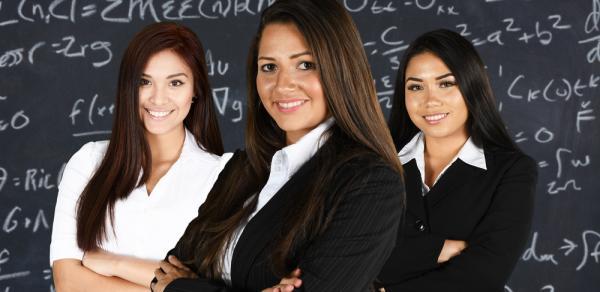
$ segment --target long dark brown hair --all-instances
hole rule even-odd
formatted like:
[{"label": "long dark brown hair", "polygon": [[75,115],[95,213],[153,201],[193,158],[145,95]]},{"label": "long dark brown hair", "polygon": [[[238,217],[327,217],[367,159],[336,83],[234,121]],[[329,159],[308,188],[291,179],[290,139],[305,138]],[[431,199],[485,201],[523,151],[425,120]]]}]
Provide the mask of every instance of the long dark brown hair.
[{"label": "long dark brown hair", "polygon": [[181,241],[181,258],[206,277],[216,279],[221,277],[223,255],[235,231],[256,208],[257,196],[251,197],[259,192],[268,179],[270,162],[275,152],[285,146],[285,132],[280,129],[261,104],[256,85],[258,48],[263,30],[268,24],[279,23],[295,25],[304,37],[314,57],[326,100],[328,111],[336,122],[324,133],[330,137],[316,155],[318,169],[311,174],[311,183],[306,188],[303,196],[296,198],[283,221],[283,228],[272,244],[271,261],[274,273],[280,277],[289,273],[293,261],[291,252],[302,242],[309,242],[325,230],[332,214],[326,210],[327,203],[338,202],[345,192],[342,188],[324,196],[325,188],[331,183],[337,170],[351,159],[370,154],[401,174],[401,166],[396,155],[394,146],[377,99],[370,68],[356,27],[350,16],[341,5],[334,0],[278,0],[262,13],[258,30],[250,49],[247,66],[248,106],[244,158],[229,167],[232,171],[226,182],[216,184],[199,212],[199,216],[191,223]]},{"label": "long dark brown hair", "polygon": [[[133,189],[142,185],[147,181],[151,170],[151,155],[149,146],[145,137],[145,129],[139,113],[139,102],[138,98],[140,79],[148,60],[155,54],[164,50],[170,50],[182,58],[193,73],[195,101],[184,121],[184,125],[193,135],[198,145],[207,151],[219,155],[223,154],[223,147],[206,67],[203,47],[195,33],[188,28],[175,23],[167,22],[148,25],[133,38],[126,50],[120,65],[116,102],[116,108],[110,140],[106,153],[99,167],[86,186],[79,199],[77,211],[77,243],[82,250],[89,251],[99,247],[106,238],[106,216],[108,215],[112,224],[114,217],[114,206],[117,200],[126,199]],[[138,180],[141,170],[143,176]]]},{"label": "long dark brown hair", "polygon": [[428,52],[433,54],[441,59],[455,77],[460,91],[463,97],[468,110],[467,129],[474,143],[480,147],[487,146],[492,146],[514,151],[518,149],[514,142],[510,139],[496,105],[495,99],[484,64],[474,46],[466,39],[456,32],[445,29],[438,29],[419,36],[409,47],[405,52],[397,76],[393,104],[390,115],[389,124],[390,130],[396,146],[400,149],[413,138],[419,130],[410,119],[405,105],[405,74],[409,62],[414,56]]}]

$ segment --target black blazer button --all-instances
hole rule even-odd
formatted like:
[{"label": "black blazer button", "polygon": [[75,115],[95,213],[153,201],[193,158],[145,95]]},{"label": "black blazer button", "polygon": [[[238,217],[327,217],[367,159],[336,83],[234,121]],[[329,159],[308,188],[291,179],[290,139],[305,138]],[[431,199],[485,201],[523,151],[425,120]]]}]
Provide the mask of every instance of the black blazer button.
[{"label": "black blazer button", "polygon": [[421,232],[424,232],[426,228],[425,229],[425,225],[424,225],[422,220],[417,220],[416,222],[415,220],[415,225],[414,225],[417,230]]}]

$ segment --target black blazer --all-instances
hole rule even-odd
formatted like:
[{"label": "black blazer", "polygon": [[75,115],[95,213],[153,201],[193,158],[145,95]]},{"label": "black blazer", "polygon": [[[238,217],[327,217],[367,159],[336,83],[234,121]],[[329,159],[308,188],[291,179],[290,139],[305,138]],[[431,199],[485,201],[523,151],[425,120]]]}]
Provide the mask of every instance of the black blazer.
[{"label": "black blazer", "polygon": [[[328,209],[327,212],[334,212],[333,219],[324,233],[311,242],[300,243],[297,247],[302,247],[301,257],[292,259],[302,271],[302,286],[295,291],[365,291],[370,289],[375,278],[394,247],[402,211],[404,189],[400,175],[373,154],[368,154],[348,162],[337,172],[333,183],[324,190],[324,195],[342,187],[347,187],[342,199],[336,210]],[[273,274],[269,259],[271,242],[282,227],[282,222],[287,209],[295,202],[294,198],[303,195],[304,188],[313,179],[312,174],[318,166],[316,158],[320,151],[312,159],[305,163],[260,211],[253,218],[246,226],[234,250],[231,272],[232,286],[227,288],[222,281],[211,281],[200,275],[200,279],[178,279],[169,284],[165,291],[169,292],[182,291],[259,291],[279,283],[280,279]],[[231,165],[239,163],[246,155],[235,154],[218,178],[216,185],[225,183],[230,180]],[[179,244],[169,254],[179,255]]]},{"label": "black blazer", "polygon": [[[508,152],[495,149],[485,152],[487,170],[480,169],[457,160],[451,165],[426,196],[422,196],[421,188],[422,182],[415,160],[410,161],[404,165],[407,201],[406,224],[400,228],[399,237],[397,245],[381,272],[378,278],[387,291],[484,291],[489,292],[502,291],[526,243],[529,233],[532,216],[537,175],[536,162],[529,157],[519,152]],[[440,265],[437,261],[445,239],[464,240],[469,245],[461,254]]]}]

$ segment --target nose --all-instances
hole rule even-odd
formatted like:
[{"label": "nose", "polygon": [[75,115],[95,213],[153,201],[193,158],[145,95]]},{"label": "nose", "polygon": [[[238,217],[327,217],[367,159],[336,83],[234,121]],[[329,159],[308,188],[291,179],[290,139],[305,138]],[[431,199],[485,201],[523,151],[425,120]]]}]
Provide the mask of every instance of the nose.
[{"label": "nose", "polygon": [[428,86],[427,90],[425,92],[425,97],[424,101],[426,107],[433,107],[440,106],[442,103],[439,97],[439,93],[436,87],[434,86]]},{"label": "nose", "polygon": [[150,99],[151,103],[158,106],[163,105],[168,103],[169,99],[168,94],[169,96],[168,87],[168,86],[163,85],[159,84],[155,84],[152,88]]},{"label": "nose", "polygon": [[283,94],[288,93],[295,90],[296,86],[296,82],[295,77],[293,73],[286,70],[282,70],[278,72],[276,87],[275,87],[277,92]]}]

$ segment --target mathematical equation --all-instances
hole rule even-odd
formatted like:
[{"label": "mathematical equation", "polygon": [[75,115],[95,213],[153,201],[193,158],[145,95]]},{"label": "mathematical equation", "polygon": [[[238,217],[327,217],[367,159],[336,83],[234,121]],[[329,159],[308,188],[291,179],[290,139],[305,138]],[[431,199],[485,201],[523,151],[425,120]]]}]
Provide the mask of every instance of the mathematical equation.
[{"label": "mathematical equation", "polygon": [[220,19],[245,15],[256,15],[274,2],[276,0],[203,0],[169,1],[135,0],[126,1],[118,0],[97,1],[92,4],[81,4],[89,1],[68,0],[38,1],[21,0],[18,5],[10,10],[2,5],[4,1],[0,1],[0,15],[4,15],[0,20],[0,27],[24,23],[49,23],[53,21],[65,21],[75,23],[97,17],[103,22],[112,23],[130,23],[136,20],[150,20],[155,22],[197,19]]},{"label": "mathematical equation", "polygon": [[46,49],[55,54],[68,58],[85,58],[91,54],[93,54],[92,66],[96,68],[103,67],[112,61],[113,55],[111,48],[111,43],[106,41],[95,41],[90,43],[82,44],[78,43],[74,35],[63,36],[59,41],[48,42],[44,41],[38,42],[31,46],[26,48],[24,47],[13,49],[0,53],[0,68],[9,68],[17,66],[21,64],[26,60],[33,65],[35,61],[35,57],[39,50]]},{"label": "mathematical equation", "polygon": [[28,192],[42,191],[47,190],[52,190],[56,189],[62,177],[62,173],[66,164],[63,164],[55,174],[43,168],[27,168],[22,175],[12,176],[12,178],[4,167],[0,166],[0,194],[7,185],[7,183],[12,185],[14,188]]},{"label": "mathematical equation", "polygon": [[[6,267],[9,263],[11,258],[11,252],[6,248],[2,248],[0,251],[0,291],[5,292],[10,292],[12,287],[8,285],[3,284],[12,280],[17,280],[29,277],[34,276],[37,271],[27,270],[23,270],[15,272],[7,271]],[[52,271],[50,267],[45,267],[47,268],[42,269],[38,275],[44,280],[49,282],[49,291],[54,292],[54,288],[52,285]]]},{"label": "mathematical equation", "polygon": [[567,238],[563,238],[561,243],[556,245],[556,252],[540,252],[537,244],[539,235],[537,231],[533,233],[531,241],[521,257],[522,262],[532,261],[540,263],[547,263],[558,267],[559,263],[560,257],[577,257],[577,265],[572,268],[576,271],[580,271],[589,265],[600,264],[600,233],[593,230],[586,230],[581,233],[581,238],[573,240]]},{"label": "mathematical equation", "polygon": [[[0,116],[0,133],[8,130],[15,130],[17,131],[22,129],[29,125],[30,119],[27,113],[23,110],[18,110],[13,113],[8,113],[8,117]],[[0,96],[0,104],[4,101],[8,100],[8,96]]]}]

